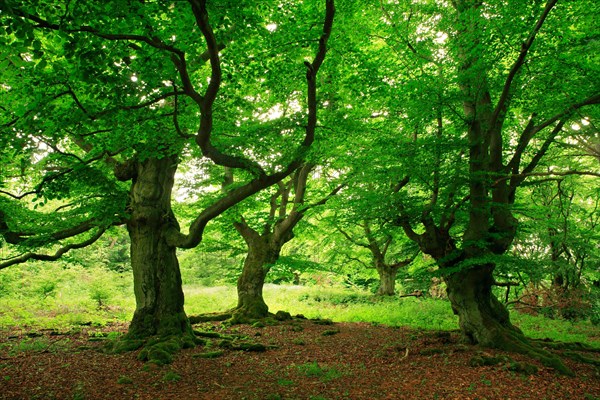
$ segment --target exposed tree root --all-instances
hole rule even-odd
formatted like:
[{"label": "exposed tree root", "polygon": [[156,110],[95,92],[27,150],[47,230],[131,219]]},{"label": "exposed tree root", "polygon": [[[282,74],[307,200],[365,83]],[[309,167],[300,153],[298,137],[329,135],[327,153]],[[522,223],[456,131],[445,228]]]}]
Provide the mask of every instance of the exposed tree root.
[{"label": "exposed tree root", "polygon": [[189,317],[190,324],[192,325],[204,322],[216,322],[225,321],[232,318],[232,310],[218,313],[209,313],[192,316]]},{"label": "exposed tree root", "polygon": [[141,338],[130,335],[126,335],[118,340],[107,344],[107,350],[112,353],[121,353],[141,349],[138,355],[139,360],[159,365],[170,364],[173,360],[174,355],[182,349],[191,348],[204,343],[203,341],[197,339],[190,331],[177,334],[154,336],[147,338]]},{"label": "exposed tree root", "polygon": [[545,347],[554,350],[565,350],[561,354],[561,356],[570,358],[576,361],[589,364],[600,367],[600,359],[586,356],[579,352],[594,353],[600,353],[600,349],[580,342],[556,342],[549,339],[535,340],[533,341]]},{"label": "exposed tree root", "polygon": [[554,341],[550,339],[532,339],[533,342],[538,343],[544,347],[550,348],[556,350],[562,350],[583,351],[587,352],[600,353],[600,348],[593,347],[584,343],[578,342],[560,342]]},{"label": "exposed tree root", "polygon": [[471,367],[486,366],[492,366],[502,364],[507,370],[527,375],[532,375],[537,373],[538,369],[535,365],[527,363],[519,362],[514,361],[513,359],[505,355],[494,356],[490,356],[480,352],[479,354],[471,358],[470,363]]},{"label": "exposed tree root", "polygon": [[579,353],[572,351],[567,351],[562,354],[562,355],[566,357],[568,357],[576,361],[593,365],[597,367],[600,367],[600,359],[596,358],[587,357]]},{"label": "exposed tree root", "polygon": [[496,337],[495,343],[492,347],[506,351],[520,353],[539,361],[544,365],[553,369],[562,374],[570,376],[576,376],[562,361],[559,357],[540,347],[528,339],[518,330],[507,329],[503,329]]}]

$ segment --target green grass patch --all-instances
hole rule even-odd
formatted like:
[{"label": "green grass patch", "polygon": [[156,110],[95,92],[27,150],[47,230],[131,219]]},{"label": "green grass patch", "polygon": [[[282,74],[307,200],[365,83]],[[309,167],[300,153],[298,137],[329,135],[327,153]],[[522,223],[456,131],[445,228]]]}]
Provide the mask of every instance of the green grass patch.
[{"label": "green grass patch", "polygon": [[296,368],[299,373],[307,377],[314,377],[318,378],[323,382],[328,382],[335,379],[342,377],[343,373],[335,367],[331,367],[319,365],[315,360],[314,362],[297,365]]},{"label": "green grass patch", "polygon": [[181,376],[175,372],[171,370],[165,373],[162,379],[165,382],[178,382],[180,379],[181,381]]},{"label": "green grass patch", "polygon": [[511,311],[511,321],[521,329],[522,329],[526,336],[537,339],[543,339],[547,338],[555,341],[568,342],[579,342],[588,344],[594,347],[600,348],[600,330],[589,321],[582,321],[574,322],[557,319],[551,319],[541,316],[534,316]]}]

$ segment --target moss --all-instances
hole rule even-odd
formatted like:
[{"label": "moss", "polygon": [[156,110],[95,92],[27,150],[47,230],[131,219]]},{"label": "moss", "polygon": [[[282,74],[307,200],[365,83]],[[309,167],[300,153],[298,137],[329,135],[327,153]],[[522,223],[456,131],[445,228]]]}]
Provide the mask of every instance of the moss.
[{"label": "moss", "polygon": [[216,332],[202,331],[200,331],[194,330],[194,334],[197,336],[209,338],[222,338],[222,335]]},{"label": "moss", "polygon": [[195,325],[204,322],[216,322],[228,320],[232,317],[232,312],[224,312],[222,313],[211,313],[198,315],[189,317],[190,324]]},{"label": "moss", "polygon": [[173,360],[175,354],[182,349],[191,348],[195,347],[196,343],[196,337],[192,334],[190,328],[190,334],[186,333],[182,334],[166,336],[156,336],[148,339],[143,348],[138,355],[139,360],[159,365],[170,364]]},{"label": "moss", "polygon": [[468,364],[473,367],[484,366],[491,366],[496,365],[502,363],[509,363],[513,360],[509,357],[504,355],[494,356],[487,355],[486,353],[481,352],[481,353],[471,358]]},{"label": "moss", "polygon": [[177,382],[181,380],[181,376],[175,372],[173,371],[167,371],[163,377],[163,381],[166,382]]},{"label": "moss", "polygon": [[596,352],[600,353],[600,348],[593,347],[584,343],[576,342],[556,342],[549,339],[544,339],[540,340],[535,340],[534,342],[539,343],[544,347],[557,350],[585,351],[588,352]]},{"label": "moss", "polygon": [[168,352],[164,350],[159,347],[153,347],[149,348],[144,348],[138,355],[138,359],[141,361],[146,361],[150,363],[153,363],[157,365],[163,365],[172,363],[173,359],[173,354]]},{"label": "moss", "polygon": [[532,364],[520,362],[513,362],[509,364],[508,370],[522,374],[527,375],[532,375],[536,374],[538,371],[538,367]]},{"label": "moss", "polygon": [[277,311],[277,312],[274,317],[277,321],[285,321],[292,320],[292,317],[290,313],[285,311]]},{"label": "moss", "polygon": [[254,352],[263,352],[267,350],[267,348],[265,345],[258,343],[241,343],[233,347],[234,351],[235,350]]},{"label": "moss", "polygon": [[587,357],[581,354],[572,351],[568,351],[564,353],[564,356],[568,357],[576,361],[593,365],[595,366],[600,367],[600,359],[593,358]]},{"label": "moss", "polygon": [[263,319],[262,322],[269,326],[275,326],[279,324],[279,322],[272,317],[267,317]]},{"label": "moss", "polygon": [[444,350],[436,348],[431,348],[429,349],[424,349],[419,351],[419,354],[422,355],[426,356],[438,354],[443,354],[444,352]]},{"label": "moss", "polygon": [[223,355],[225,351],[221,350],[216,350],[218,351],[215,351],[199,353],[192,355],[193,358],[206,358],[208,359],[217,358]]},{"label": "moss", "polygon": [[263,352],[267,350],[267,346],[259,343],[255,343],[246,341],[237,341],[223,340],[217,344],[219,347],[233,350],[244,351],[259,352]]},{"label": "moss", "polygon": [[253,326],[251,327],[258,328],[264,328],[266,325],[261,321],[257,321],[251,325]]},{"label": "moss", "polygon": [[318,319],[312,319],[312,321],[314,324],[321,325],[332,325],[334,324],[332,320],[330,319],[322,319],[316,318]]},{"label": "moss", "polygon": [[499,325],[496,328],[495,333],[492,339],[492,343],[494,343],[494,347],[502,350],[519,353],[540,361],[543,365],[551,368],[564,375],[571,376],[575,375],[562,361],[560,358],[537,346],[526,338],[521,332]]},{"label": "moss", "polygon": [[145,341],[141,339],[133,339],[126,337],[122,338],[113,342],[107,342],[106,348],[110,353],[118,354],[131,351],[135,351],[143,346]]},{"label": "moss", "polygon": [[126,376],[120,376],[117,381],[118,384],[132,384],[133,382],[134,381],[130,378]]},{"label": "moss", "polygon": [[485,364],[485,360],[480,356],[474,356],[469,360],[469,364],[471,367],[475,367],[484,366]]}]

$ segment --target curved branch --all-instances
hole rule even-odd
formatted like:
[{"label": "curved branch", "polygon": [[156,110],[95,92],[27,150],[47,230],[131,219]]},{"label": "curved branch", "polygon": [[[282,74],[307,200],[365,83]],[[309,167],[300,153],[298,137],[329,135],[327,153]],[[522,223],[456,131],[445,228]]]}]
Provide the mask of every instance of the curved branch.
[{"label": "curved branch", "polygon": [[212,130],[212,102],[211,98],[213,89],[218,91],[220,80],[220,63],[218,55],[218,49],[208,19],[205,0],[189,0],[192,5],[195,15],[209,47],[211,66],[216,81],[209,86],[210,91],[205,94],[204,104],[210,107],[203,106],[201,114],[201,125],[196,140],[204,155],[210,158],[220,165],[235,168],[243,168],[255,173],[255,178],[246,184],[230,191],[223,197],[202,211],[191,224],[188,235],[182,233],[176,228],[172,228],[167,234],[167,240],[170,245],[181,248],[189,248],[197,246],[200,242],[205,228],[209,221],[245,199],[261,190],[278,182],[293,173],[302,163],[306,152],[314,140],[317,115],[316,84],[316,75],[324,59],[327,49],[326,44],[331,32],[335,11],[334,0],[327,0],[325,20],[323,26],[323,33],[319,41],[319,48],[312,64],[308,63],[307,81],[308,87],[308,123],[305,137],[295,156],[289,164],[280,171],[268,175],[253,161],[227,155],[220,152],[210,144],[210,135]]},{"label": "curved branch", "polygon": [[547,17],[552,9],[556,4],[558,0],[548,0],[545,7],[527,41],[523,43],[518,57],[508,74],[501,94],[493,113],[490,126],[495,128],[497,124],[501,125],[502,123],[503,116],[506,112],[508,102],[513,80],[523,65],[537,34],[542,27]]},{"label": "curved branch", "polygon": [[[49,244],[50,241],[58,241],[72,237],[86,232],[92,229],[96,226],[96,220],[92,218],[92,219],[84,221],[74,226],[47,235]],[[0,233],[9,244],[20,244],[30,239],[37,234],[33,232],[20,232],[10,231],[5,221],[5,214],[0,210]]]},{"label": "curved branch", "polygon": [[543,172],[536,173],[534,172],[525,172],[517,174],[513,174],[502,177],[496,180],[493,185],[494,186],[503,181],[509,179],[520,179],[521,181],[528,177],[537,176],[541,177],[550,176],[568,176],[572,175],[587,176],[591,176],[600,177],[600,173],[596,172],[587,171],[567,170],[569,171]]},{"label": "curved branch", "polygon": [[67,28],[58,24],[52,23],[38,16],[31,14],[20,9],[12,8],[9,10],[15,15],[34,22],[37,23],[37,27],[47,29],[59,31],[58,30],[70,33],[89,33],[93,35],[104,39],[118,41],[133,41],[142,42],[147,44],[154,48],[167,51],[179,55],[183,55],[184,52],[171,45],[165,43],[157,37],[153,37],[151,38],[143,35],[133,34],[108,33],[99,31],[99,30],[90,26],[83,25],[77,28]]},{"label": "curved branch", "polygon": [[353,238],[346,232],[342,229],[338,227],[335,228],[347,239],[347,240],[356,245],[363,248],[370,249],[370,248],[369,244],[361,242]]},{"label": "curved branch", "polygon": [[[211,139],[213,124],[213,105],[220,88],[222,78],[221,63],[219,53],[220,49],[218,45],[212,28],[209,21],[208,12],[206,8],[206,0],[189,0],[198,26],[206,42],[208,57],[210,61],[211,71],[210,81],[203,97],[198,98],[194,98],[199,106],[201,111],[200,120],[200,125],[196,137],[196,142],[202,151],[203,155],[209,158],[217,164],[228,167],[248,170],[256,176],[265,176],[266,174],[262,167],[257,163],[247,158],[229,155],[221,152],[211,143]],[[189,76],[181,70],[185,65],[185,59],[171,57],[177,67],[183,79],[184,88],[187,92],[191,90],[191,82],[189,82]]]},{"label": "curved branch", "polygon": [[49,255],[30,252],[14,258],[12,258],[4,262],[0,263],[0,270],[9,267],[9,266],[26,262],[30,260],[49,261],[55,261],[71,250],[87,247],[95,242],[103,235],[107,228],[100,228],[96,234],[84,241],[78,243],[70,244],[61,248],[53,255]]},{"label": "curved branch", "polygon": [[542,130],[551,125],[555,122],[569,117],[577,110],[585,106],[597,104],[600,104],[600,93],[596,93],[578,103],[573,104],[551,117],[534,128],[534,134]]}]

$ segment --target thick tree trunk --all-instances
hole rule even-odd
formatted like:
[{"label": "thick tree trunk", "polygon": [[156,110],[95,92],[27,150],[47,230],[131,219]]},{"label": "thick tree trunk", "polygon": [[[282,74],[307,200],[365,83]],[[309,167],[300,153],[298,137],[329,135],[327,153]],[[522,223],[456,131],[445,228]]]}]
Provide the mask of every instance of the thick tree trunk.
[{"label": "thick tree trunk", "polygon": [[130,196],[131,217],[127,225],[131,241],[131,260],[134,278],[134,289],[136,301],[136,309],[129,328],[130,337],[142,338],[157,335],[161,336],[180,335],[185,332],[190,332],[190,326],[184,310],[184,297],[179,266],[175,248],[168,245],[164,235],[168,228],[177,223],[170,207],[171,193],[177,163],[174,159],[166,157],[161,159],[151,158],[136,164]]},{"label": "thick tree trunk", "polygon": [[544,365],[554,368],[562,373],[572,375],[571,371],[566,367],[558,357],[534,345],[525,337],[521,331],[510,322],[508,310],[493,294],[491,290],[493,283],[493,264],[488,264],[465,269],[446,277],[447,291],[454,313],[458,315],[460,328],[464,339],[469,343],[502,350],[521,353],[540,360]]},{"label": "thick tree trunk", "polygon": [[251,240],[247,240],[248,246],[248,254],[244,262],[243,270],[237,282],[238,303],[234,313],[234,321],[241,322],[263,318],[269,315],[268,307],[263,298],[263,288],[266,276],[272,264],[276,262],[279,256],[279,249],[272,249],[267,236],[256,237]]},{"label": "thick tree trunk", "polygon": [[387,296],[393,296],[395,293],[395,282],[398,268],[391,267],[386,265],[377,266],[377,273],[378,271],[380,281],[378,290],[376,295]]},{"label": "thick tree trunk", "polygon": [[521,332],[510,323],[509,314],[503,304],[498,301],[492,292],[493,278],[493,265],[482,265],[460,271],[449,276],[445,279],[447,284],[447,291],[454,313],[458,315],[460,328],[466,341],[473,344],[478,344],[489,347],[497,347],[506,340],[504,338],[507,332]]}]

